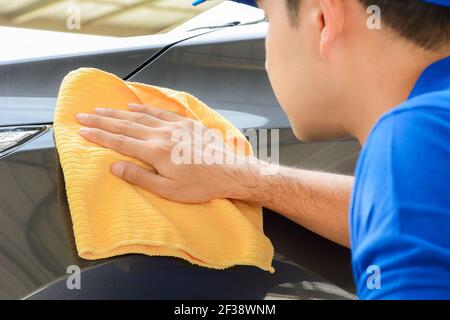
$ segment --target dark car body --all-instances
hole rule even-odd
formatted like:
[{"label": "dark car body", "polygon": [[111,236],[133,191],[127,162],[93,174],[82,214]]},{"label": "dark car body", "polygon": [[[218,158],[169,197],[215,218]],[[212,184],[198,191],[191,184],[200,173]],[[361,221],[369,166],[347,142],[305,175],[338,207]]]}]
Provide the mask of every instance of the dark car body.
[{"label": "dark car body", "polygon": [[[348,174],[352,174],[359,151],[359,144],[351,139],[318,143],[302,143],[295,139],[288,122],[276,100],[265,72],[264,38],[266,26],[262,23],[250,26],[238,26],[187,34],[176,41],[118,50],[44,58],[0,64],[0,149],[3,137],[12,132],[31,132],[23,140],[0,153],[0,298],[9,299],[234,299],[354,299],[349,250],[316,235],[275,213],[268,210],[264,211],[264,231],[273,243],[276,252],[274,260],[275,273],[271,274],[252,267],[237,266],[223,271],[200,268],[175,258],[128,255],[96,261],[86,261],[77,256],[62,174],[53,138],[52,124],[54,108],[60,82],[68,72],[79,67],[95,67],[114,73],[123,78],[190,92],[224,115],[239,128],[280,129],[280,160],[281,164]],[[81,289],[68,289],[67,282],[72,264],[81,268]]]}]

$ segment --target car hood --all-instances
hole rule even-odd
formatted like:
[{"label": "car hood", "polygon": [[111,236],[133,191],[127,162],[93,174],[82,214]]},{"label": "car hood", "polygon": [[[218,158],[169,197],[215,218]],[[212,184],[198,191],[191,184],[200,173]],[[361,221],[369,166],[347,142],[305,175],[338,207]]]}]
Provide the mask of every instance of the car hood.
[{"label": "car hood", "polygon": [[86,48],[85,43],[75,51],[83,49],[83,51],[74,53],[62,52],[52,56],[37,56],[25,58],[11,59],[0,61],[0,127],[35,124],[48,124],[52,122],[56,99],[61,81],[68,72],[83,67],[89,67],[98,68],[113,73],[122,78],[131,73],[142,65],[150,61],[172,46],[185,40],[210,32],[212,30],[200,30],[196,32],[138,37],[130,38],[119,41],[110,40],[99,45]]}]

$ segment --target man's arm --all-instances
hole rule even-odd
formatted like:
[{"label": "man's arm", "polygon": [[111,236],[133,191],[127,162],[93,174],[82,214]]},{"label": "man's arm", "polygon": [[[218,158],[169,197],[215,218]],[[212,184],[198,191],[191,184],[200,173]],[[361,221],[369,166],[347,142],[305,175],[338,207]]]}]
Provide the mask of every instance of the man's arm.
[{"label": "man's arm", "polygon": [[278,172],[274,175],[261,175],[257,166],[250,168],[237,168],[232,171],[232,182],[229,197],[252,202],[277,212],[291,220],[320,235],[344,246],[349,247],[349,227],[348,216],[350,197],[354,181],[353,177],[341,175],[283,167],[279,167]]},{"label": "man's arm", "polygon": [[[113,164],[111,170],[113,174],[124,180],[137,185],[170,200],[186,203],[201,203],[220,198],[231,198],[252,202],[273,210],[311,230],[329,239],[345,246],[349,246],[348,207],[354,178],[338,175],[279,167],[276,175],[263,175],[270,171],[263,167],[270,165],[250,157],[244,157],[242,164],[176,164],[173,160],[172,150],[175,144],[170,135],[176,130],[187,130],[189,134],[194,133],[194,125],[199,125],[195,121],[172,113],[144,106],[129,106],[133,112],[108,109],[97,109],[95,114],[83,114],[77,116],[78,121],[86,127],[79,132],[83,137],[92,142],[145,162],[155,168],[155,173],[129,162],[120,162]],[[215,146],[214,153],[225,154],[231,151],[220,144]],[[197,150],[196,146],[191,146],[189,141],[188,150]]]}]

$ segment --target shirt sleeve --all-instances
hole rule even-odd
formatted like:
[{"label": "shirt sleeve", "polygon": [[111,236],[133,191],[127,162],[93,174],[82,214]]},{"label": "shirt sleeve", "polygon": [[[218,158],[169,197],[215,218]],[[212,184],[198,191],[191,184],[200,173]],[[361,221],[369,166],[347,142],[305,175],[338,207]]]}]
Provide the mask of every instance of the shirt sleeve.
[{"label": "shirt sleeve", "polygon": [[418,108],[391,114],[381,121],[372,134],[369,147],[378,151],[370,154],[365,160],[373,180],[384,180],[378,184],[374,181],[374,185],[386,185],[385,190],[375,190],[373,198],[373,211],[365,223],[365,240],[358,245],[355,254],[361,270],[371,270],[371,265],[379,269],[379,286],[369,285],[371,273],[363,273],[357,280],[358,295],[363,299],[450,299],[450,110],[435,108]]}]

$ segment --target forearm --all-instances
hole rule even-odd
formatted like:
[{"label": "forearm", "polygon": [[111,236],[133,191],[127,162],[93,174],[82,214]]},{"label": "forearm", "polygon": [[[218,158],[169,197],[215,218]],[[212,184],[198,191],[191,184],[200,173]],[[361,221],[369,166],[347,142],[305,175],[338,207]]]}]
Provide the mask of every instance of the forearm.
[{"label": "forearm", "polygon": [[259,170],[249,169],[239,170],[239,187],[234,188],[232,197],[252,202],[273,210],[312,231],[342,245],[349,247],[349,237],[348,214],[350,197],[354,179],[348,176],[290,168],[280,167],[276,175],[262,175]]}]

